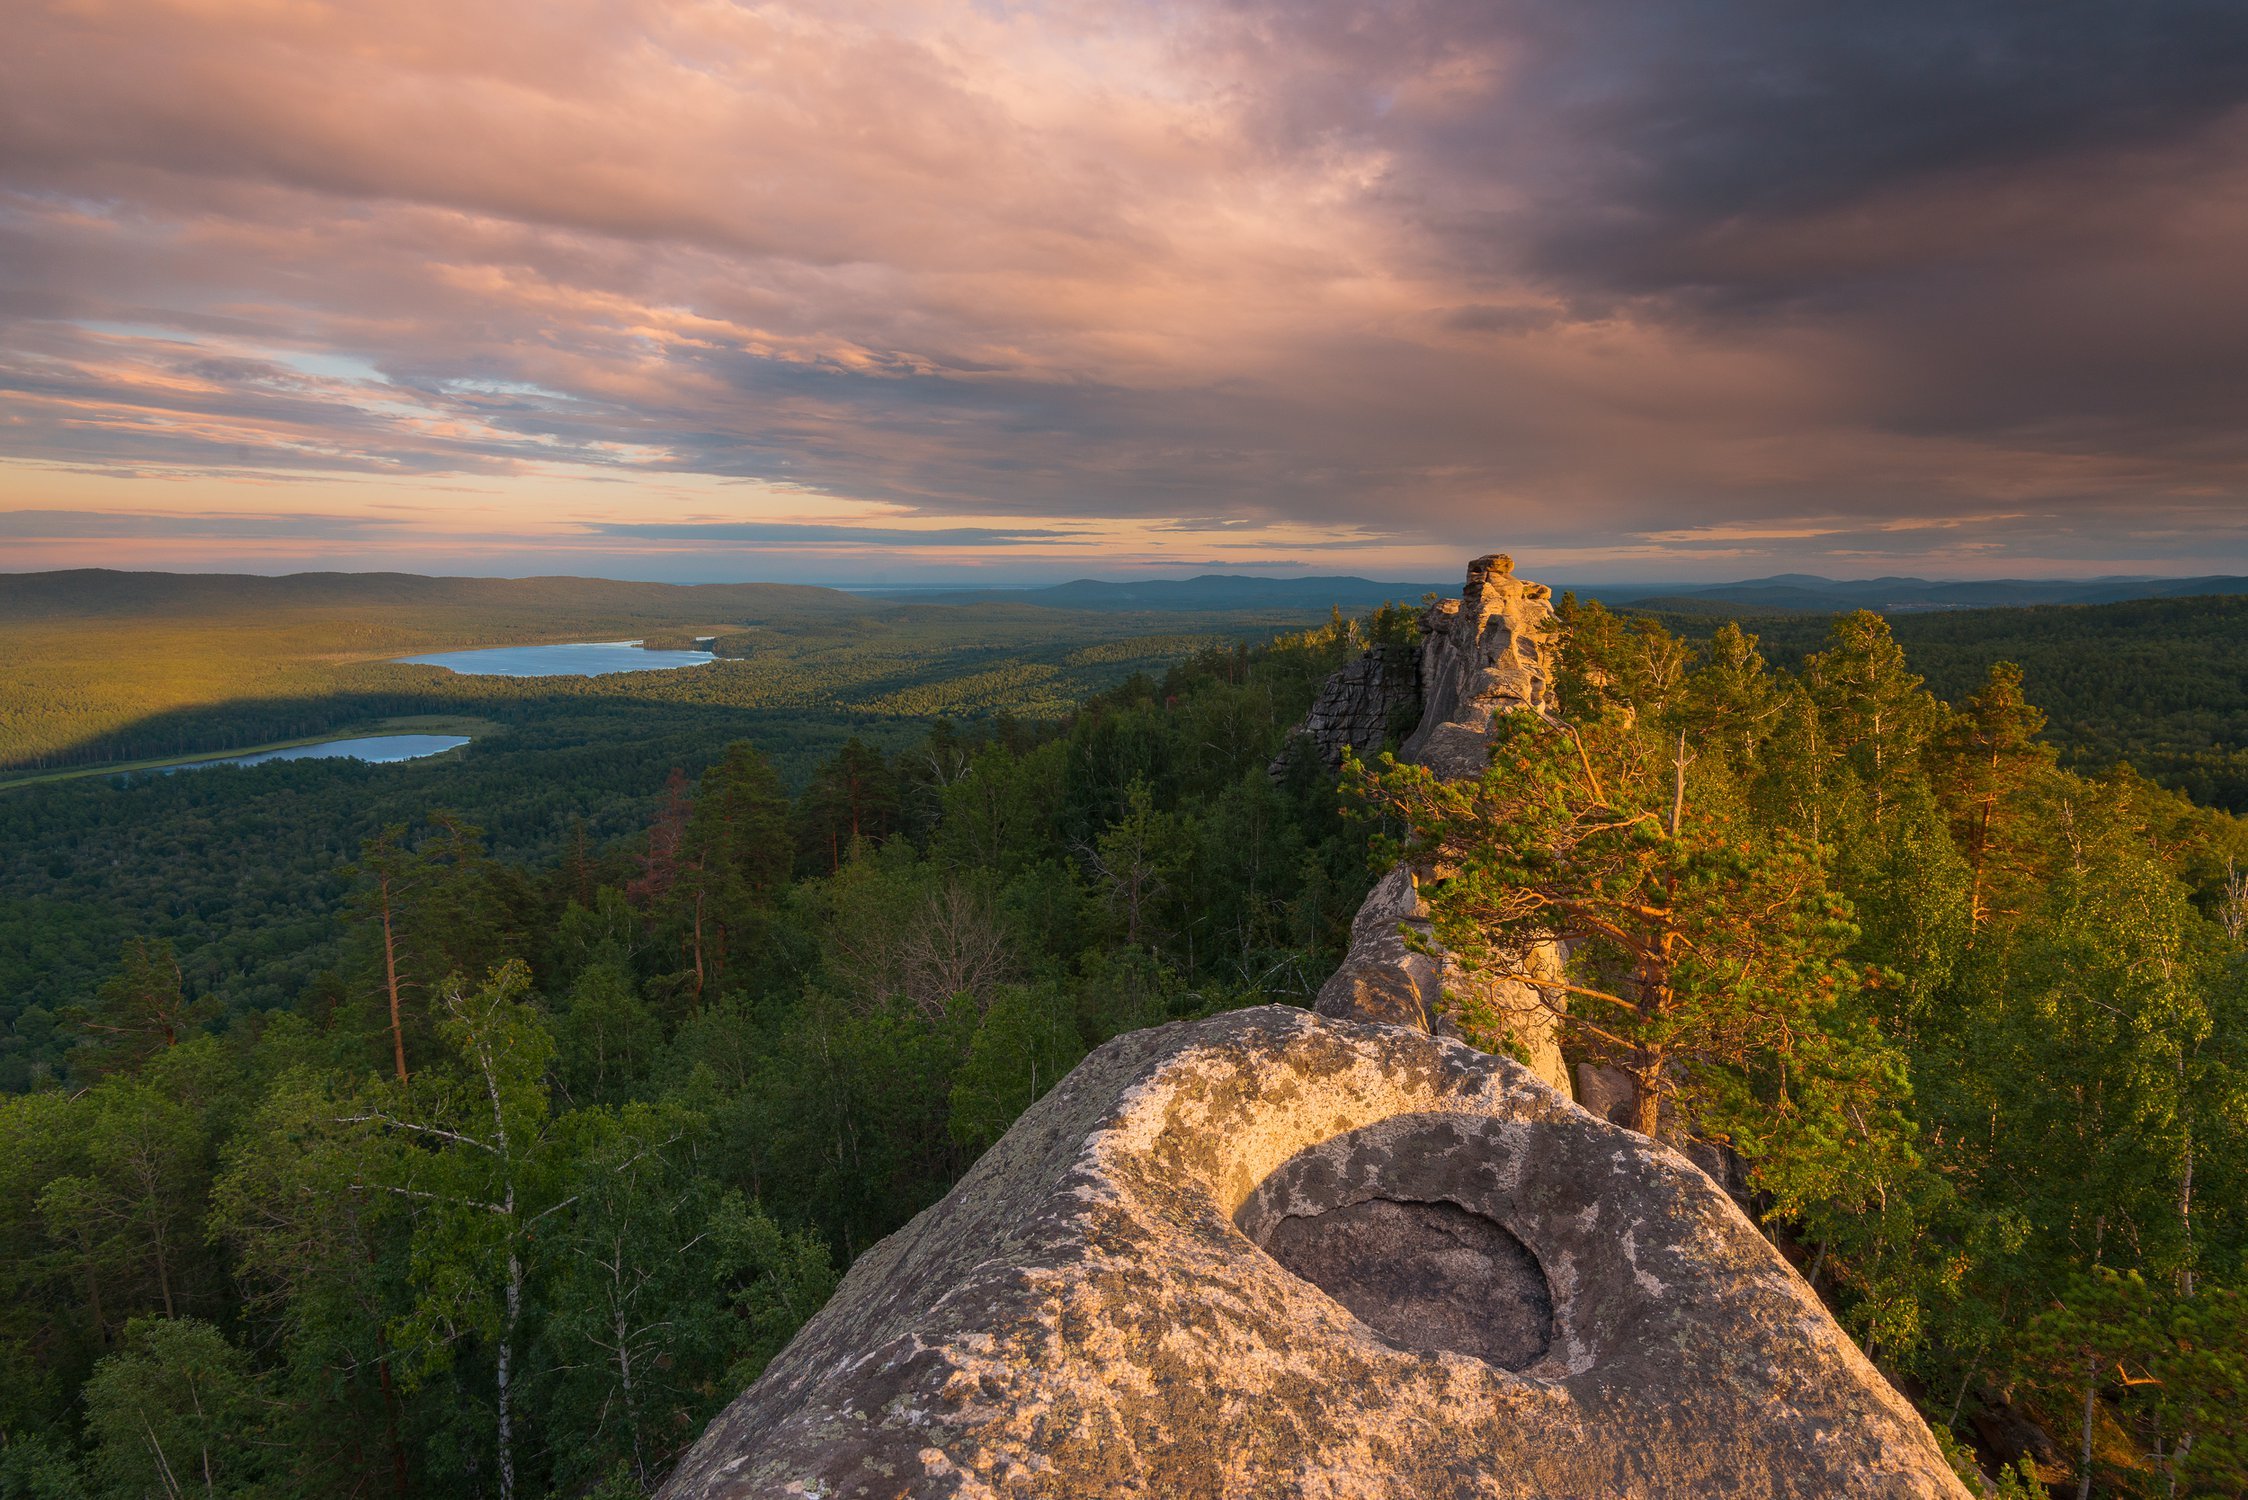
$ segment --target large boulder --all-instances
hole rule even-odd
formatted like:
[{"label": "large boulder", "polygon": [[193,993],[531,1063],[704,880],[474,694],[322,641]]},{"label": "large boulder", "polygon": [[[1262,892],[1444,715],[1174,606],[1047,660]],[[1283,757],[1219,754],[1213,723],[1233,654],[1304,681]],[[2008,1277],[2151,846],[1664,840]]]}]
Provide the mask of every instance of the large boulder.
[{"label": "large boulder", "polygon": [[1964,1500],[1926,1428],[1727,1197],[1680,1155],[1585,1113],[1516,1064],[1406,1027],[1329,1021],[1293,1008],[1264,1007],[1122,1036],[1093,1054],[1017,1123],[944,1200],[858,1260],[831,1302],[687,1455],[663,1492],[673,1500],[758,1496],[1173,1497],[1937,1497]]}]

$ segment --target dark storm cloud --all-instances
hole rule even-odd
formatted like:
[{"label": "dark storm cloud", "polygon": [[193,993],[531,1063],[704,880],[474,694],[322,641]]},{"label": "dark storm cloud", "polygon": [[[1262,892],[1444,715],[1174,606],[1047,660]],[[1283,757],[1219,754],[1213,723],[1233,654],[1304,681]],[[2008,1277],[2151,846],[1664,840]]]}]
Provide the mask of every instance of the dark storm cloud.
[{"label": "dark storm cloud", "polygon": [[2095,0],[1963,4],[1948,0],[1896,0],[1876,5],[1808,6],[1771,0],[1658,6],[1553,6],[1522,14],[1530,48],[1509,113],[1550,116],[1566,141],[1569,181],[1539,184],[1550,221],[1535,232],[1541,265],[1571,278],[1604,273],[1631,287],[1692,284],[1706,268],[1677,249],[1739,226],[1819,215],[1933,178],[2035,169],[2061,159],[2174,144],[2248,100],[2248,6],[2170,0],[2124,5]]},{"label": "dark storm cloud", "polygon": [[298,5],[225,12],[139,0],[92,8],[31,0],[0,69],[0,455],[107,476],[99,510],[127,514],[132,474],[311,474],[339,484],[466,474],[488,482],[490,525],[659,545],[681,522],[620,507],[597,533],[536,499],[547,475],[763,480],[810,508],[864,501],[931,519],[903,536],[1014,551],[1070,539],[1075,522],[1135,523],[1145,538],[1273,535],[1272,548],[1515,546],[1737,570],[1908,550],[2126,560],[2186,537],[2248,564],[2248,277],[2248,6],[2202,2],[1790,5],[1771,0],[1100,4],[1008,9],[955,0],[711,7],[673,0]]}]

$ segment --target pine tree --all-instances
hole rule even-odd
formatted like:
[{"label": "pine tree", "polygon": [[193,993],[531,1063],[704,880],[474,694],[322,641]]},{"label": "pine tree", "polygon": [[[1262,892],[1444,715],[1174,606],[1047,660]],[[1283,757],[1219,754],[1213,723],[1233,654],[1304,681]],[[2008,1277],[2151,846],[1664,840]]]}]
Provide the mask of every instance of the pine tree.
[{"label": "pine tree", "polygon": [[899,807],[899,786],[895,775],[879,751],[854,736],[817,769],[800,802],[800,847],[814,869],[839,870],[852,844],[859,840],[880,841],[895,831]]},{"label": "pine tree", "polygon": [[83,1036],[70,1056],[73,1074],[89,1080],[135,1069],[153,1053],[176,1046],[200,1030],[221,1009],[215,997],[190,998],[186,995],[182,970],[170,942],[136,937],[123,944],[118,969],[105,981],[90,1004],[63,1008],[59,1018]]},{"label": "pine tree", "polygon": [[[1625,1072],[1633,1084],[1632,1128],[1656,1136],[1666,1097],[1706,1092],[1709,1073],[1786,1057],[1858,983],[1858,970],[1842,960],[1855,931],[1825,885],[1817,851],[1795,836],[1756,832],[1731,807],[1722,781],[1689,782],[1692,757],[1682,737],[1669,741],[1613,712],[1581,728],[1559,726],[1517,711],[1495,721],[1491,767],[1480,779],[1443,782],[1425,769],[1388,760],[1375,772],[1352,760],[1346,770],[1368,805],[1411,831],[1391,852],[1436,875],[1424,886],[1436,939],[1475,978],[1527,983],[1586,1053]],[[1570,943],[1572,959],[1566,980],[1526,971],[1518,955],[1551,938]]]},{"label": "pine tree", "polygon": [[1805,680],[1820,716],[1826,751],[1852,773],[1867,795],[1867,818],[1880,824],[1902,786],[1918,774],[1918,757],[1935,720],[1936,706],[1919,677],[1911,673],[1884,617],[1862,609],[1836,618],[1830,628],[1828,648],[1806,659]]},{"label": "pine tree", "polygon": [[405,846],[406,826],[394,824],[363,844],[359,867],[345,873],[363,874],[369,885],[362,901],[379,924],[385,991],[392,1044],[395,1077],[401,1085],[410,1081],[404,1026],[399,947],[404,904],[411,898],[419,866]]},{"label": "pine tree", "polygon": [[1736,776],[1748,777],[1756,771],[1764,746],[1777,727],[1784,700],[1758,649],[1759,639],[1730,621],[1720,626],[1702,652],[1702,659],[1685,681],[1677,717],[1693,743],[1710,747],[1723,754]]},{"label": "pine tree", "polygon": [[687,934],[695,1006],[724,971],[730,937],[787,881],[794,860],[788,801],[771,766],[751,744],[737,741],[700,779],[678,841],[677,868],[664,901]]},{"label": "pine tree", "polygon": [[2010,903],[2026,885],[2034,859],[2029,840],[2017,833],[2018,805],[2031,784],[2053,765],[2053,749],[2037,741],[2046,717],[2023,697],[2021,669],[2010,662],[1994,663],[1983,686],[1946,722],[1933,749],[1937,789],[1951,818],[1954,839],[1971,873],[1971,914],[1977,927],[1991,920],[1993,896]]}]

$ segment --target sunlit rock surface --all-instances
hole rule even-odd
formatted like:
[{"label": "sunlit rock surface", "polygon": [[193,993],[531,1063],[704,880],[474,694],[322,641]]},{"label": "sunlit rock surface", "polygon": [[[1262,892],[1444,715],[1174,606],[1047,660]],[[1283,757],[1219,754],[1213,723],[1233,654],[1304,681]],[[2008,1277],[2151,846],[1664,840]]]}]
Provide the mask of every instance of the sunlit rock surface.
[{"label": "sunlit rock surface", "polygon": [[1271,1006],[1127,1035],[1101,1048],[1020,1120],[943,1201],[859,1260],[829,1305],[689,1452],[666,1496],[983,1497],[1848,1497],[1963,1496],[1921,1423],[1727,1197],[1682,1157],[1578,1109],[1516,1064],[1408,1028],[1334,1021]]},{"label": "sunlit rock surface", "polygon": [[[1510,557],[1496,553],[1470,563],[1460,599],[1440,600],[1425,613],[1417,679],[1424,705],[1419,722],[1401,748],[1399,759],[1428,767],[1446,780],[1479,776],[1487,765],[1493,715],[1520,708],[1548,714],[1557,710],[1553,671],[1557,647],[1550,589],[1514,577]],[[1443,990],[1464,991],[1470,982],[1452,962],[1414,951],[1400,934],[1401,922],[1427,935],[1426,913],[1410,870],[1399,868],[1377,885],[1354,920],[1351,949],[1317,996],[1316,1007],[1323,1015],[1445,1030]],[[1570,1082],[1554,1017],[1534,989],[1518,980],[1484,984],[1494,1011],[1507,1017],[1509,1036],[1538,1076],[1566,1093]],[[1524,972],[1560,977],[1563,955],[1551,943],[1535,945],[1524,957]],[[1330,680],[1324,702],[1348,670]]]}]

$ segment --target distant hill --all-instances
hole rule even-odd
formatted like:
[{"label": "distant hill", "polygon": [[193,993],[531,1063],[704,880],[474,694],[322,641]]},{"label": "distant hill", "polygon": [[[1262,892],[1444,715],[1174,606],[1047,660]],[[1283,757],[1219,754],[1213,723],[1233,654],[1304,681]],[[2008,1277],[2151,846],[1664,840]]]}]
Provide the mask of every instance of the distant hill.
[{"label": "distant hill", "polygon": [[[1575,592],[1620,606],[1681,613],[1829,613],[1864,608],[1888,613],[2066,604],[2101,604],[2146,599],[2248,594],[2248,577],[2213,575],[2189,578],[2113,577],[2052,580],[2006,579],[1955,581],[1900,577],[1842,581],[1803,573],[1716,584],[1580,584]],[[902,588],[866,591],[861,598],[929,604],[1012,603],[1076,611],[1204,612],[1267,609],[1363,610],[1390,601],[1418,602],[1425,593],[1455,594],[1457,583],[1378,581],[1352,575],[1294,578],[1207,574],[1190,578],[1116,581],[1085,578],[1043,588],[976,590]]]},{"label": "distant hill", "polygon": [[1333,605],[1352,612],[1395,600],[1417,604],[1425,593],[1456,594],[1458,583],[1380,582],[1354,576],[1286,578],[1207,574],[1185,579],[1155,579],[1117,582],[1085,578],[1037,589],[989,590],[900,589],[877,591],[873,596],[930,603],[1023,603],[1065,610],[1219,612],[1247,609],[1325,609]]},{"label": "distant hill", "polygon": [[1586,587],[1578,592],[1637,609],[1696,613],[1746,611],[1777,613],[1827,613],[1864,608],[1886,613],[2064,604],[2104,604],[2136,600],[2248,593],[2248,578],[2220,575],[2185,578],[2106,577],[2083,580],[2020,580],[1938,581],[1909,577],[1886,577],[1867,580],[1835,580],[1813,575],[1791,574],[1724,584],[1686,587],[1666,585]]},{"label": "distant hill", "polygon": [[382,607],[437,608],[512,615],[566,613],[659,623],[783,621],[863,612],[872,607],[863,597],[828,588],[772,583],[680,585],[569,577],[515,579],[435,577],[398,573],[315,572],[277,576],[79,570],[0,575],[0,619],[25,621],[228,614],[244,611]]}]

